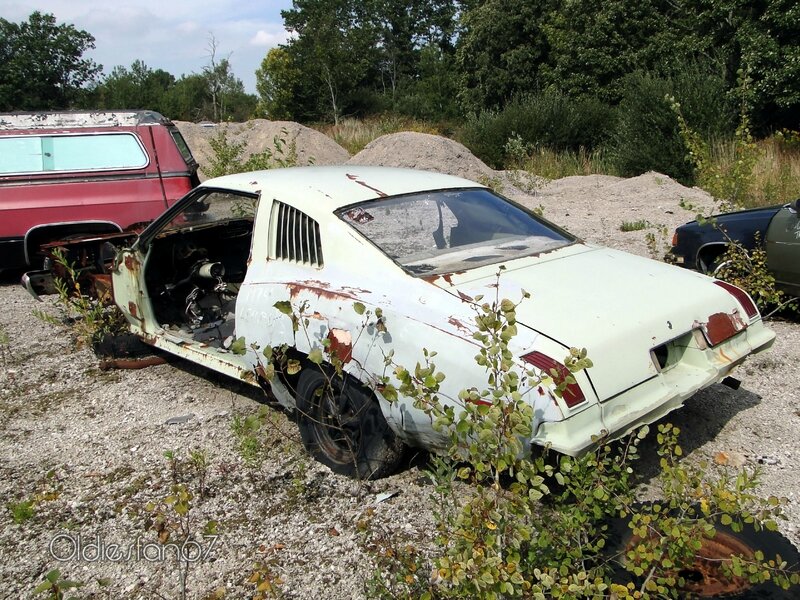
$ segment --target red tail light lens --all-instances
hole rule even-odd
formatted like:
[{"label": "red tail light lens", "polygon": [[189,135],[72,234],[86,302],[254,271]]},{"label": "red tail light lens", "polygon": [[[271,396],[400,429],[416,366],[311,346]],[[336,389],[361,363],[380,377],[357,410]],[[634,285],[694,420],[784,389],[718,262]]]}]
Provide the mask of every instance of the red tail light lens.
[{"label": "red tail light lens", "polygon": [[[570,373],[566,366],[559,362],[537,351],[522,356],[522,359],[547,374],[554,377],[554,381],[559,384],[566,380]],[[569,383],[562,393],[562,397],[567,406],[571,408],[587,400],[577,383]]]},{"label": "red tail light lens", "polygon": [[715,280],[713,283],[724,289],[734,296],[744,309],[750,320],[757,316],[759,312],[755,304],[749,295],[743,290],[727,282],[719,280]]}]

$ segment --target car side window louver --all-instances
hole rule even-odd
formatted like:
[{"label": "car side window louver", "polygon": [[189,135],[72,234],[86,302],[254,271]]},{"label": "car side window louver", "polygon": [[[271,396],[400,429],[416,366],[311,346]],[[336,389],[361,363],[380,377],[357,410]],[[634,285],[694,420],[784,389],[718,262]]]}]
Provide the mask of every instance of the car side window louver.
[{"label": "car side window louver", "polygon": [[281,202],[275,202],[273,213],[275,220],[275,243],[274,250],[275,258],[319,267],[323,266],[322,249],[318,223],[302,212]]}]

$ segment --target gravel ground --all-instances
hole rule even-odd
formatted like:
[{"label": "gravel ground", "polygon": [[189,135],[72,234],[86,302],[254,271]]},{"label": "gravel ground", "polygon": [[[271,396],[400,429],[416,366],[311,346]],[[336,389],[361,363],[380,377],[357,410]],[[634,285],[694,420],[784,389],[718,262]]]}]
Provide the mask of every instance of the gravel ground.
[{"label": "gravel ground", "polygon": [[[158,511],[167,516],[166,532],[179,517],[163,504],[177,481],[194,491],[187,523],[204,555],[189,568],[184,582],[190,598],[252,598],[252,575],[267,577],[285,599],[366,598],[365,583],[374,569],[363,529],[375,529],[423,544],[431,535],[434,504],[422,473],[425,455],[419,455],[402,473],[365,485],[334,475],[303,455],[293,423],[281,413],[265,407],[265,399],[256,391],[180,360],[136,371],[102,371],[90,350],[77,346],[69,327],[47,323],[32,314],[36,309],[59,314],[53,303],[36,304],[8,273],[0,278],[0,521],[0,598],[27,598],[49,570],[58,567],[64,576],[86,583],[77,596],[96,598],[178,598],[183,584],[173,553],[156,544]],[[761,493],[789,498],[787,517],[779,529],[796,545],[800,545],[800,471],[796,442],[800,428],[800,323],[772,321],[778,337],[772,350],[751,359],[736,372],[743,385],[737,391],[718,385],[701,392],[669,418],[682,429],[681,444],[689,460],[712,459],[720,452],[762,470]],[[662,253],[668,240],[660,233],[692,217],[678,206],[682,198],[701,205],[710,201],[702,191],[686,188],[654,172],[631,180],[594,176],[523,184],[515,176],[487,170],[484,174],[505,183],[505,193],[531,206],[543,206],[545,216],[587,240],[641,254]],[[383,159],[361,152],[360,161],[393,164],[392,156],[413,155],[415,166],[446,171],[482,168],[453,143],[422,134],[402,134],[402,145],[391,135],[370,145]],[[263,446],[249,463],[244,460],[231,424],[261,410],[268,414]],[[619,230],[623,221],[648,220],[652,228],[626,233]],[[642,459],[644,472],[656,472],[657,460],[651,454]],[[217,538],[201,537],[209,522],[216,522]],[[648,249],[647,232],[655,235]]]}]

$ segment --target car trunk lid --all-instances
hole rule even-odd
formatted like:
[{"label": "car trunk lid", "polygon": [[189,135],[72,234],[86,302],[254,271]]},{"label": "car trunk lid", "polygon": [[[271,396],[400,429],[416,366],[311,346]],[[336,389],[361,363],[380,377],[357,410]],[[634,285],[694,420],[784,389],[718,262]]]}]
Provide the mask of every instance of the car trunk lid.
[{"label": "car trunk lid", "polygon": [[[509,262],[499,280],[499,297],[518,301],[524,289],[532,295],[517,308],[518,322],[560,343],[565,347],[585,347],[594,366],[588,373],[599,399],[606,400],[658,374],[651,350],[708,323],[713,315],[735,315],[736,328],[746,327],[738,314],[740,307],[732,295],[715,285],[705,276],[616,250],[578,244],[536,257],[530,257]],[[427,279],[439,287],[459,296],[494,298],[497,266]]]}]

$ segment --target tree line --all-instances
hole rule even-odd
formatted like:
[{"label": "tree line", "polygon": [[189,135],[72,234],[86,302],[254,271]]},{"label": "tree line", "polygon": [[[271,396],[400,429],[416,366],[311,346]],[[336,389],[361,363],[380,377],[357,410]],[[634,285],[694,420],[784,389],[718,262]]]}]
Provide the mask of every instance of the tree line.
[{"label": "tree line", "polygon": [[209,63],[199,72],[177,77],[162,69],[153,69],[137,59],[128,67],[117,65],[106,75],[102,75],[102,66],[83,56],[88,51],[95,48],[95,39],[92,35],[69,24],[58,23],[53,15],[35,11],[23,23],[16,23],[0,18],[0,111],[22,111],[72,109],[106,109],[139,108],[154,110],[177,120],[200,121],[245,120],[257,113],[258,99],[256,95],[246,93],[242,81],[234,75],[229,58],[220,57],[217,40],[212,36],[208,42]]},{"label": "tree line", "polygon": [[687,126],[707,140],[730,140],[744,121],[756,136],[800,126],[800,7],[795,0],[404,0],[296,0],[282,14],[289,41],[268,51],[255,75],[258,94],[247,94],[226,58],[220,58],[215,38],[209,39],[209,63],[200,72],[178,77],[136,61],[103,75],[100,66],[82,55],[95,45],[91,34],[57,22],[53,16],[34,11],[25,23],[12,23],[0,18],[0,110],[147,107],[179,120],[241,120],[258,117],[316,123],[388,113],[443,123],[481,159],[498,168],[541,147],[558,152],[597,152],[609,158],[618,174],[636,174],[652,169],[691,183],[694,172],[678,127],[678,112]]},{"label": "tree line", "polygon": [[[335,120],[344,115],[394,110],[425,118],[453,118],[502,108],[522,96],[555,91],[573,99],[594,99],[613,106],[621,103],[629,78],[636,73],[669,80],[693,69],[722,80],[725,93],[747,103],[755,124],[761,128],[797,126],[800,104],[800,11],[795,0],[604,0],[403,0],[295,0],[291,9],[282,12],[286,27],[294,34],[286,44],[269,51],[258,73],[258,91],[268,113],[301,120]],[[741,91],[744,76],[751,83]]]}]

